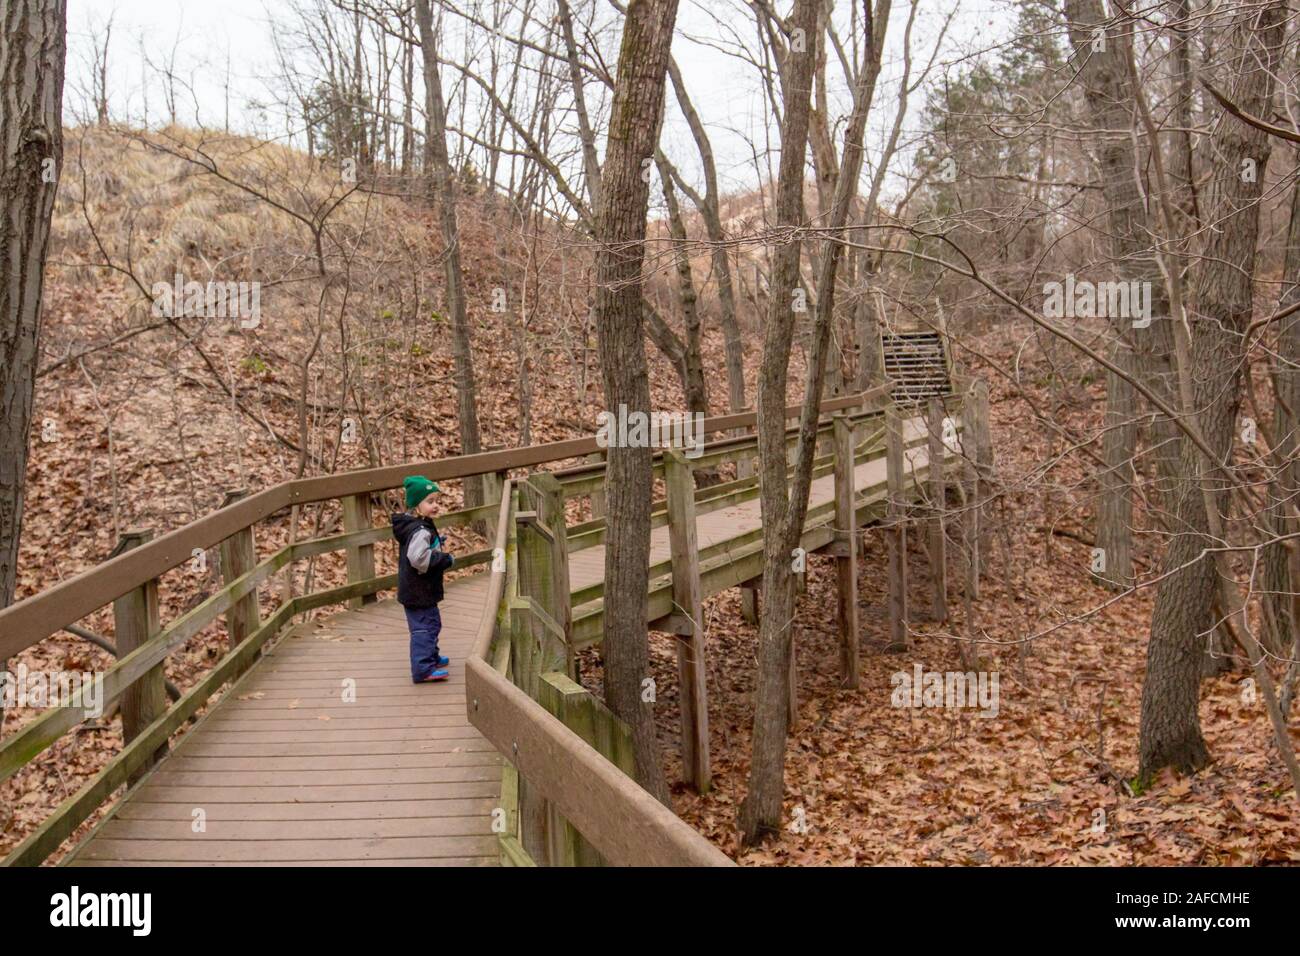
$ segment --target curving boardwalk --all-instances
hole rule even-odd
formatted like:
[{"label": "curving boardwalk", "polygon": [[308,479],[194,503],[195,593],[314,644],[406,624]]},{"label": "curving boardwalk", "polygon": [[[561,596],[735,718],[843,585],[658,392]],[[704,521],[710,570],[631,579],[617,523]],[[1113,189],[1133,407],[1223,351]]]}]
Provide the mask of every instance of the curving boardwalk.
[{"label": "curving boardwalk", "polygon": [[[447,583],[442,650],[452,660],[449,682],[414,687],[409,680],[406,627],[401,607],[389,599],[292,627],[70,855],[69,865],[497,865],[499,852],[491,821],[501,785],[501,757],[467,720],[462,662],[467,655],[487,597],[487,575],[479,573]],[[697,517],[700,549],[743,537],[761,527],[759,502],[752,500]],[[873,515],[866,503],[882,499],[886,464],[882,456],[856,466],[860,520]],[[570,581],[574,592],[601,581],[605,549],[595,546],[570,554]],[[834,500],[834,481],[830,475],[813,481],[810,507]],[[653,530],[651,562],[669,558],[669,530],[664,526]],[[924,446],[907,450],[906,471],[918,472],[927,465]],[[923,426],[916,419],[907,424],[907,438],[920,437]],[[355,685],[355,702],[344,702],[344,692]],[[826,538],[830,528],[824,520],[817,530]]]}]

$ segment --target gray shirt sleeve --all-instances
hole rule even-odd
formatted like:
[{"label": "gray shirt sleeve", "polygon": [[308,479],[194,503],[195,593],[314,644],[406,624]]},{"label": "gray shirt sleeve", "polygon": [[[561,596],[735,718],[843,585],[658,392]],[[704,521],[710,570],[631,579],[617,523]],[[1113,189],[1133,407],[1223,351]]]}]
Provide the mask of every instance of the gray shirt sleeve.
[{"label": "gray shirt sleeve", "polygon": [[426,573],[429,567],[432,555],[432,535],[426,528],[419,528],[411,538],[406,553],[409,562],[418,573]]}]

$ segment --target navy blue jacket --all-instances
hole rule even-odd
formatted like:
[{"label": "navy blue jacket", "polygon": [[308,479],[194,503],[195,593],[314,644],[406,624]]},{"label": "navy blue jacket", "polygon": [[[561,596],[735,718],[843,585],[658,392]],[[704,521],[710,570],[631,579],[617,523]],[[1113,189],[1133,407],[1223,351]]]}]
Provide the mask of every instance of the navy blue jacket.
[{"label": "navy blue jacket", "polygon": [[436,526],[432,520],[405,513],[395,513],[391,519],[394,536],[398,543],[398,600],[404,607],[425,608],[437,605],[444,598],[443,573],[454,564],[452,556],[440,549],[441,542]]}]

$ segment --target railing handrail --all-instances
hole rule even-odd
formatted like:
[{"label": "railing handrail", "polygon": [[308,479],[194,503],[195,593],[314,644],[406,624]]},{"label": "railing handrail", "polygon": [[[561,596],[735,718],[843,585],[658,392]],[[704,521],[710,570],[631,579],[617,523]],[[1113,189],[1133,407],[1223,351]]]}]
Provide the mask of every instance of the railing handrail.
[{"label": "railing handrail", "polygon": [[[436,481],[463,478],[577,458],[603,449],[594,436],[501,450],[281,482],[99,564],[0,611],[0,661],[12,657],[149,581],[189,561],[195,548],[207,549],[287,507],[399,487],[404,477],[417,471]],[[705,436],[757,424],[757,411],[712,416],[702,422]],[[850,408],[888,395],[890,382],[865,391],[822,402],[822,414]],[[800,413],[801,405],[787,407],[788,418]]]}]

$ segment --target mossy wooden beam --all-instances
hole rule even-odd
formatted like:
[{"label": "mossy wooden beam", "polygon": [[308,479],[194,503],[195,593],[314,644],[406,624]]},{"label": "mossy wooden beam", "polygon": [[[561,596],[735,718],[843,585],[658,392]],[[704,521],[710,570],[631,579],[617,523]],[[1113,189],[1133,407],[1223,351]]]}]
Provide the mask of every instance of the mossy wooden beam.
[{"label": "mossy wooden beam", "polygon": [[687,783],[699,793],[707,792],[711,785],[704,627],[693,475],[690,461],[677,449],[665,452],[665,465],[670,547],[671,583],[674,612],[670,617],[670,630],[676,635],[683,772]]},{"label": "mossy wooden beam", "polygon": [[[161,630],[159,611],[158,581],[154,579],[114,600],[115,644],[118,658],[123,657],[152,640]],[[128,743],[137,737],[165,711],[168,705],[165,688],[164,664],[160,662],[124,690],[121,699],[121,712],[124,741]],[[117,549],[123,551],[142,545],[152,538],[150,530],[124,533]],[[164,742],[133,774],[131,782],[166,754],[168,745]]]}]

